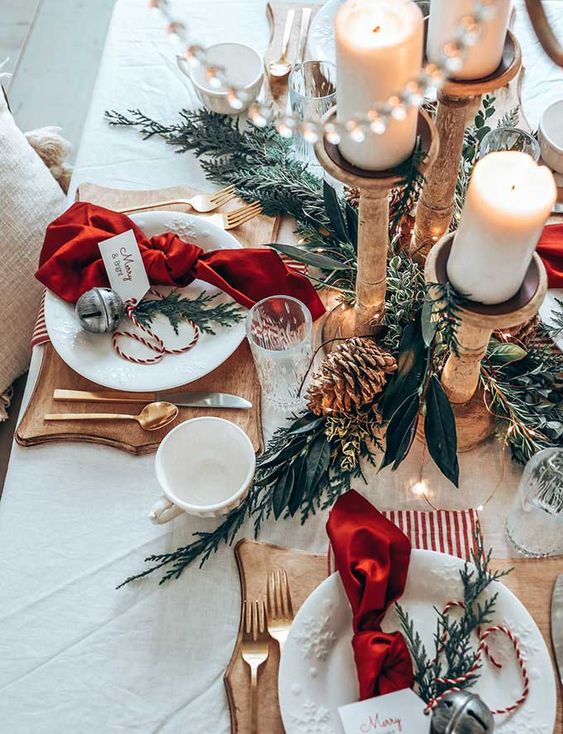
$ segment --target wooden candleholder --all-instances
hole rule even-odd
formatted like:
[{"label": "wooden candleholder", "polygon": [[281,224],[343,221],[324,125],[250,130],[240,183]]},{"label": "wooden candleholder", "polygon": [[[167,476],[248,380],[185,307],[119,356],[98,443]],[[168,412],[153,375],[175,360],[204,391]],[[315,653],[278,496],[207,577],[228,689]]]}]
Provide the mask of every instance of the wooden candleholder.
[{"label": "wooden candleholder", "polygon": [[[479,386],[481,362],[485,355],[492,332],[498,329],[510,329],[532,318],[538,311],[547,291],[547,276],[544,265],[535,252],[521,287],[515,296],[501,304],[487,305],[471,301],[460,309],[461,323],[457,326],[458,355],[451,353],[445,365],[442,375],[442,384],[453,408],[456,421],[458,446],[458,451],[467,451],[485,440],[495,430],[495,420],[485,406],[483,393]],[[429,252],[425,266],[425,278],[427,283],[448,283],[447,263],[455,234],[447,234]]]},{"label": "wooden candleholder", "polygon": [[[370,171],[359,168],[348,162],[341,154],[338,146],[330,143],[324,138],[315,145],[315,153],[324,170],[342,183],[360,189],[357,254],[356,297],[354,306],[340,304],[327,315],[323,329],[323,341],[375,333],[383,317],[386,287],[386,275],[389,240],[389,191],[402,183],[403,177],[399,168],[382,171]],[[419,114],[417,131],[425,157],[420,166],[421,173],[425,173],[435,160],[438,150],[438,139],[435,126],[430,116],[421,110]],[[325,123],[333,120],[336,114],[336,108],[332,108],[324,118]]]},{"label": "wooden candleholder", "polygon": [[487,77],[476,80],[459,81],[453,79],[446,82],[438,94],[438,103],[436,122],[440,143],[438,156],[426,179],[416,210],[416,218],[411,247],[411,254],[420,261],[424,260],[432,246],[448,232],[454,210],[454,202],[465,131],[469,114],[479,106],[482,95],[496,90],[508,84],[518,73],[521,67],[521,51],[518,41],[511,31],[508,30],[501,63],[495,72]]}]

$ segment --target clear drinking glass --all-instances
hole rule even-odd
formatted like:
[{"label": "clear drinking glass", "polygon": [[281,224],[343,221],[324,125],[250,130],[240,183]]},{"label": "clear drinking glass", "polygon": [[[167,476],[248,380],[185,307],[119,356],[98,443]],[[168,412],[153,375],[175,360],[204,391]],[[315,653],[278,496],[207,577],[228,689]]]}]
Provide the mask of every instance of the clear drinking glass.
[{"label": "clear drinking glass", "polygon": [[563,554],[563,448],[550,448],[538,452],[526,465],[521,482],[506,523],[506,531],[507,537],[516,550],[525,556],[538,557]]},{"label": "clear drinking glass", "polygon": [[246,327],[247,337],[252,351],[264,397],[280,410],[297,410],[304,406],[304,398],[298,395],[299,388],[310,364],[312,356],[312,318],[309,309],[300,301],[292,297],[279,295],[266,298],[254,305],[247,316]]},{"label": "clear drinking glass", "polygon": [[[326,112],[336,104],[336,68],[333,63],[326,61],[307,61],[295,65],[289,77],[288,85],[291,110],[301,119],[320,120]],[[316,163],[313,144],[306,141],[300,133],[295,133],[293,141],[296,158],[308,163]]]},{"label": "clear drinking glass", "polygon": [[510,127],[499,127],[486,134],[481,142],[479,153],[479,159],[493,152],[506,151],[517,151],[527,153],[537,162],[540,156],[540,147],[538,141],[531,135],[525,131],[518,128]]}]

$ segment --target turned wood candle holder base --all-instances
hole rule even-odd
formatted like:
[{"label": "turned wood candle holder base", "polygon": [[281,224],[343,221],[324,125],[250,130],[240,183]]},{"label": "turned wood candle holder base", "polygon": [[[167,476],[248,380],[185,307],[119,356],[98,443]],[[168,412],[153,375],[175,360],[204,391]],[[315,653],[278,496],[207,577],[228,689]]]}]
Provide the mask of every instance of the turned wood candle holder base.
[{"label": "turned wood candle holder base", "polygon": [[521,51],[516,37],[508,30],[501,63],[496,71],[487,77],[481,79],[464,81],[451,79],[444,84],[438,95],[438,106],[436,119],[440,148],[436,162],[427,176],[416,210],[416,218],[411,245],[411,256],[421,263],[425,260],[432,246],[447,233],[453,216],[455,194],[464,137],[469,115],[480,103],[481,95],[495,91],[508,84],[518,73],[521,67]]},{"label": "turned wood candle holder base", "polygon": [[[547,275],[541,259],[535,252],[521,287],[511,299],[502,303],[490,305],[474,302],[470,302],[461,307],[459,313],[461,321],[457,328],[458,355],[451,353],[442,371],[442,384],[454,411],[457,431],[458,451],[466,451],[478,445],[491,435],[496,426],[496,421],[487,408],[484,395],[479,385],[482,360],[485,356],[492,332],[498,329],[510,329],[532,318],[538,311],[547,291]],[[430,250],[425,267],[425,279],[428,284],[436,283],[443,284],[448,283],[447,264],[455,234],[448,234]]]},{"label": "turned wood candle holder base", "polygon": [[[354,307],[340,304],[327,315],[323,329],[323,340],[370,334],[375,335],[379,329],[384,312],[389,234],[389,191],[405,180],[400,167],[383,171],[372,171],[361,169],[348,162],[342,155],[337,145],[331,144],[324,138],[315,145],[315,152],[321,165],[328,174],[345,184],[360,190],[358,218],[357,269]],[[420,110],[417,131],[425,157],[420,166],[421,173],[425,173],[435,160],[438,150],[437,131],[428,113]],[[334,121],[337,108],[332,108],[324,118],[325,122]]]}]

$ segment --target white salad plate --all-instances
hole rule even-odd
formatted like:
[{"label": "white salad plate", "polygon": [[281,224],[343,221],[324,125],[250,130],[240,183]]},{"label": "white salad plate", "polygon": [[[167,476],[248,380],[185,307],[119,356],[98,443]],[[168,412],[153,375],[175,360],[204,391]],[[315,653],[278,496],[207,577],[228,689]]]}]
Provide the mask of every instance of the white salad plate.
[{"label": "white salad plate", "polygon": [[[279,702],[286,734],[343,734],[337,708],[358,700],[358,687],[352,647],[352,615],[348,600],[338,574],[333,574],[320,584],[304,603],[296,616],[284,648],[279,671]],[[514,714],[495,717],[495,731],[511,734],[553,734],[556,710],[556,690],[552,664],[543,637],[527,610],[508,588],[496,581],[487,593],[499,592],[492,623],[507,625],[518,638],[530,678],[530,693],[524,704]],[[449,601],[459,599],[463,589],[459,573],[465,563],[456,557],[431,551],[412,550],[406,588],[399,602],[411,616],[427,650],[433,651],[433,635],[436,628],[436,608],[442,609]],[[490,648],[497,660],[504,665],[501,671],[484,662],[478,683],[470,690],[478,692],[492,709],[511,705],[521,694],[522,682],[513,647],[506,636],[498,634],[489,638]],[[401,628],[393,605],[383,620],[382,627],[387,633]]]},{"label": "white salad plate", "polygon": [[[107,388],[137,392],[173,389],[201,378],[215,369],[230,357],[243,340],[245,334],[244,321],[228,327],[216,325],[214,335],[202,334],[194,348],[181,355],[165,355],[160,362],[150,365],[134,364],[119,356],[113,349],[111,334],[91,334],[82,329],[74,313],[74,305],[64,301],[48,290],[45,301],[45,318],[48,334],[54,348],[66,364],[83,377]],[[158,211],[130,215],[148,238],[171,230],[187,241],[195,244],[205,250],[242,248],[240,243],[228,232],[201,218],[178,212]],[[164,340],[167,346],[178,348],[190,341],[194,329],[188,324],[181,325],[177,336],[166,318],[159,317],[153,321],[152,327]],[[204,291],[208,294],[219,294],[213,303],[232,302],[231,298],[215,287],[200,280],[196,280],[188,286],[179,290],[183,296],[194,298]],[[123,339],[122,344],[127,353],[136,356],[152,356],[147,348],[129,339]],[[173,288],[157,285],[159,293],[168,293]],[[124,319],[122,326],[129,326]]]}]

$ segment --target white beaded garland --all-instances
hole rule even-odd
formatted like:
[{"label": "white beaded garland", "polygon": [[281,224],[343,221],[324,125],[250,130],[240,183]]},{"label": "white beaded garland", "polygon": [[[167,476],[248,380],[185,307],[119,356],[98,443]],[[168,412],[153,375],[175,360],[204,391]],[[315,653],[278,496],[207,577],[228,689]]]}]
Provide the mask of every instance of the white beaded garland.
[{"label": "white beaded garland", "polygon": [[[344,123],[333,122],[322,124],[314,120],[301,120],[290,114],[284,114],[275,121],[278,132],[283,138],[291,138],[298,129],[306,141],[315,144],[323,134],[330,143],[338,145],[344,135],[357,142],[363,142],[368,131],[377,134],[384,134],[390,119],[404,120],[411,108],[419,108],[424,104],[425,96],[431,89],[439,90],[449,76],[454,75],[462,66],[469,47],[477,42],[483,31],[483,23],[496,14],[495,0],[475,0],[474,11],[461,18],[454,38],[444,44],[441,61],[437,64],[429,63],[425,65],[419,77],[408,82],[404,89],[393,95],[382,105],[378,105],[365,116],[356,116]],[[191,65],[204,67],[206,78],[213,88],[225,87],[227,91],[227,100],[234,113],[243,109],[247,100],[246,93],[229,84],[227,69],[208,63],[205,48],[201,45],[189,43],[188,32],[185,24],[174,19],[171,14],[169,0],[149,0],[149,6],[159,10],[166,20],[168,32],[185,45],[183,56]],[[274,117],[271,107],[255,102],[249,109],[249,118],[257,127],[265,127]]]}]

